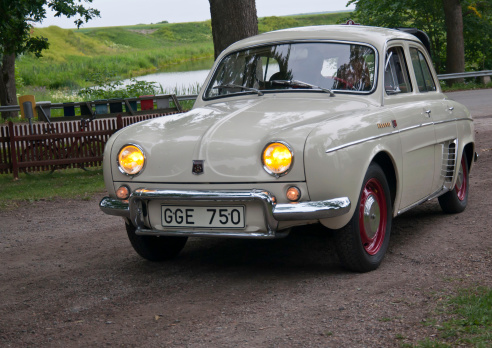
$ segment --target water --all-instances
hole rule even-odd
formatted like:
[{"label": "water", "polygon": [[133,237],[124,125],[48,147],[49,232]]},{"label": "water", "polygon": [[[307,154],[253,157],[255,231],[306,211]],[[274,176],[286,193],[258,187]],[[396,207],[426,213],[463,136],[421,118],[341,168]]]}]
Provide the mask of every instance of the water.
[{"label": "water", "polygon": [[[197,92],[197,86],[202,86],[213,64],[213,59],[205,59],[201,60],[188,62],[171,66],[162,71],[156,73],[135,77],[137,81],[156,82],[157,86],[161,85],[165,93],[174,93],[176,90],[178,94],[191,94]],[[130,83],[130,79],[122,81],[125,85]]]}]

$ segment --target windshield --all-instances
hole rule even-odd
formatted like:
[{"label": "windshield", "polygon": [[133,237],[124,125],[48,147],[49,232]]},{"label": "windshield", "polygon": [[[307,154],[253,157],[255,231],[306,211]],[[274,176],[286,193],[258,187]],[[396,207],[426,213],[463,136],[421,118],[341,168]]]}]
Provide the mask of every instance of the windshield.
[{"label": "windshield", "polygon": [[242,93],[255,93],[261,96],[266,91],[308,89],[322,91],[349,91],[369,93],[373,89],[375,80],[375,50],[371,47],[357,44],[335,43],[325,43],[294,43],[257,47],[231,53],[221,61],[205,93],[205,98],[211,98]]}]

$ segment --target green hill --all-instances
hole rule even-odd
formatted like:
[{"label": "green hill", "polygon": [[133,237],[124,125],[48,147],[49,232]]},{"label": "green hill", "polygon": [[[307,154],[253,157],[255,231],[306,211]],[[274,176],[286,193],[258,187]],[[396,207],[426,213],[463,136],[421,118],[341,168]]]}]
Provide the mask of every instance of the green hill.
[{"label": "green hill", "polygon": [[[50,89],[68,88],[75,89],[94,84],[94,75],[116,80],[149,73],[179,63],[206,58],[213,58],[213,45],[210,21],[186,23],[165,23],[129,26],[74,29],[64,29],[54,26],[46,28],[34,28],[34,35],[47,37],[51,47],[43,53],[43,57],[38,59],[31,55],[20,56],[16,63],[19,80],[26,86],[44,87]],[[291,27],[339,23],[344,21],[350,16],[349,12],[279,17],[267,17],[259,19],[259,31],[263,32]]]}]

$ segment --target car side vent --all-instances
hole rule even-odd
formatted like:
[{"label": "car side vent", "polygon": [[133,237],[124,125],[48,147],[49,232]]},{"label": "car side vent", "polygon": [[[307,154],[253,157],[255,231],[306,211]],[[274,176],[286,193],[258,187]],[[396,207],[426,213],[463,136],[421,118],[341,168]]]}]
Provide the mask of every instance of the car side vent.
[{"label": "car side vent", "polygon": [[450,183],[452,182],[455,170],[456,170],[457,146],[457,141],[456,139],[452,141],[445,142],[442,147],[443,151],[442,156],[443,162],[442,160],[441,176],[443,180],[445,187],[450,189]]}]

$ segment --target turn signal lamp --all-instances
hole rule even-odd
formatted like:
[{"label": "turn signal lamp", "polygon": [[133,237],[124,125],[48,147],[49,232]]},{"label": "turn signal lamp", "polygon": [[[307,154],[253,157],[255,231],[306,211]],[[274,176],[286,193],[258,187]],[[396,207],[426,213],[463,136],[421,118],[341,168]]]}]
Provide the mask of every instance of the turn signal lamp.
[{"label": "turn signal lamp", "polygon": [[292,165],[293,159],[293,153],[289,146],[285,143],[281,142],[274,142],[267,145],[263,152],[262,157],[262,161],[265,169],[268,173],[277,177],[287,174]]},{"label": "turn signal lamp", "polygon": [[301,193],[300,189],[294,186],[290,187],[289,187],[286,193],[286,196],[288,200],[292,202],[296,202],[300,199],[301,195]]},{"label": "turn signal lamp", "polygon": [[129,188],[125,185],[122,185],[117,189],[116,194],[117,198],[121,200],[128,200],[129,196],[130,196],[130,192]]},{"label": "turn signal lamp", "polygon": [[135,175],[139,173],[143,169],[145,162],[145,157],[143,152],[138,146],[134,145],[125,145],[120,151],[118,155],[118,165],[121,172],[125,174],[131,175]]}]

